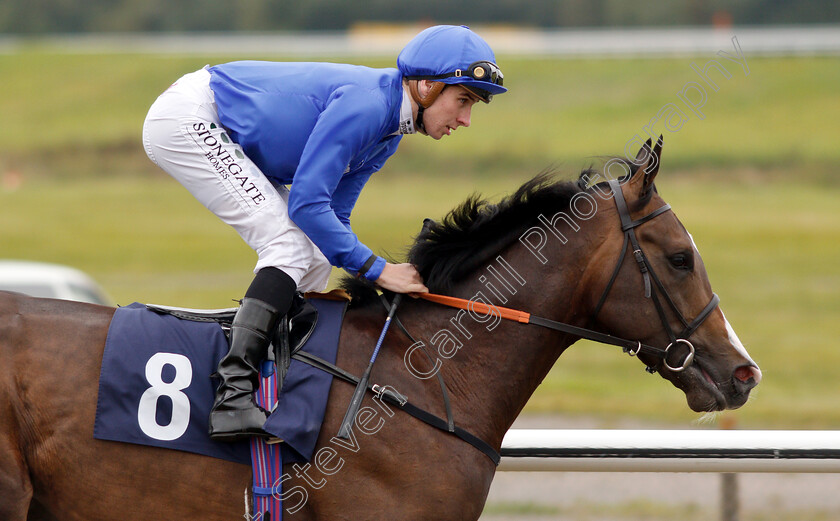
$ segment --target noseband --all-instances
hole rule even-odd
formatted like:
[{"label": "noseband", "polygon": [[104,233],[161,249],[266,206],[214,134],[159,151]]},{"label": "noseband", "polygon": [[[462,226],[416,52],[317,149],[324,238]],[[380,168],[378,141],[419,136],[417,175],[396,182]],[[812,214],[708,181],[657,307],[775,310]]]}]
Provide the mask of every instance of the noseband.
[{"label": "noseband", "polygon": [[[710,301],[695,319],[690,322],[681,313],[654,270],[640,245],[635,233],[635,228],[670,210],[670,205],[666,204],[641,218],[636,220],[632,220],[618,180],[614,180],[609,182],[620,218],[624,239],[623,245],[613,273],[590,319],[590,328],[583,328],[532,315],[526,312],[481,303],[453,297],[433,294],[419,294],[421,298],[441,304],[484,314],[493,313],[504,319],[514,320],[523,323],[538,325],[597,342],[618,346],[631,356],[635,356],[642,352],[647,353],[662,359],[664,367],[673,372],[682,372],[692,364],[695,356],[695,349],[689,338],[710,315],[719,303],[719,298],[714,292]],[[664,349],[592,330],[591,328],[602,308],[616,280],[630,245],[632,252],[643,278],[645,298],[652,300],[665,330],[671,342]],[[659,292],[685,328],[677,335],[670,327],[664,307],[658,296]],[[682,345],[687,348],[687,353],[680,364],[671,364],[668,360],[669,354],[674,346]],[[651,373],[657,372],[654,366],[647,366],[646,370]],[[658,291],[654,290],[651,278]]]}]

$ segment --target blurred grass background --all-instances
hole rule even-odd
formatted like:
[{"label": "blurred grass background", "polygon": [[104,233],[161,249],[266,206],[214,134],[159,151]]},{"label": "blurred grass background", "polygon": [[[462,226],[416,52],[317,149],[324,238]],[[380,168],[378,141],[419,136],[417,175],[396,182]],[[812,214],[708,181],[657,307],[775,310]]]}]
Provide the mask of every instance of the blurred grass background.
[{"label": "blurred grass background", "polygon": [[[669,132],[660,121],[652,128],[666,137],[658,188],[696,239],[724,311],[766,376],[749,404],[736,413],[740,427],[840,428],[839,385],[836,376],[840,355],[834,340],[840,336],[840,216],[838,212],[840,149],[840,57],[749,58],[749,75],[736,63],[717,57],[733,77],[712,76],[721,89],[708,90],[701,120],[676,95],[688,82],[701,81],[689,64],[703,65],[715,56],[656,59],[538,59],[499,57],[511,92],[473,111],[472,129],[461,129],[439,142],[420,136],[405,137],[397,154],[368,185],[353,216],[354,230],[376,251],[400,258],[425,217],[438,218],[475,190],[495,199],[549,166],[573,176],[605,155],[623,155],[625,144],[670,103],[687,116],[679,132]],[[207,64],[233,60],[235,56],[176,57],[159,55],[64,54],[58,49],[36,47],[0,57],[0,177],[0,257],[56,262],[83,269],[101,283],[117,303],[150,302],[193,307],[230,307],[250,283],[255,255],[237,236],[145,158],[140,140],[143,117],[156,96],[181,75]],[[608,423],[627,419],[684,424],[697,418],[685,405],[683,394],[660,379],[646,376],[640,364],[609,347],[581,342],[565,353],[531,401],[525,412],[595,416]],[[356,60],[358,64],[390,67],[393,59]]]}]

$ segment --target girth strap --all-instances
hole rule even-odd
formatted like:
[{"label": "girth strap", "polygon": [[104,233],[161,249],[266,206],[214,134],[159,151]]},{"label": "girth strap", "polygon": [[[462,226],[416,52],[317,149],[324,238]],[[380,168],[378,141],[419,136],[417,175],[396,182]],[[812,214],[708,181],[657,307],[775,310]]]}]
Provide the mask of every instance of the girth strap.
[{"label": "girth strap", "polygon": [[[456,425],[451,432],[447,421],[412,404],[404,397],[386,388],[381,387],[375,384],[369,384],[367,389],[380,396],[382,400],[397,407],[419,420],[431,426],[454,435],[471,445],[486,455],[496,465],[500,464],[501,455],[487,443]],[[304,351],[299,351],[291,357],[355,385],[361,380],[348,372],[318,357]]]}]

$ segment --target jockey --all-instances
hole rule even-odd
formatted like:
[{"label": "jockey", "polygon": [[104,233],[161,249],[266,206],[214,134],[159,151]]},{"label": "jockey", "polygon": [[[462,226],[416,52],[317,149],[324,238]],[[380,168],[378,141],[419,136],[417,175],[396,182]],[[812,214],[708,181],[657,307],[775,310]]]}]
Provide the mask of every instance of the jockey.
[{"label": "jockey", "polygon": [[235,230],[258,255],[254,277],[232,322],[230,350],[217,367],[221,381],[210,417],[210,436],[217,440],[235,440],[250,435],[262,435],[267,412],[256,405],[251,394],[259,384],[258,367],[266,353],[272,331],[288,311],[296,291],[324,291],[333,265],[397,293],[416,293],[429,291],[413,265],[388,263],[360,241],[350,227],[350,214],[364,185],[395,151],[403,135],[418,132],[437,140],[461,126],[469,126],[472,105],[506,91],[493,51],[483,39],[464,26],[436,26],[425,30],[408,43],[397,59],[398,69],[374,69],[358,66],[322,63],[233,62],[206,68],[183,76],[154,102],[143,125],[143,142],[149,158],[187,188],[207,208]]}]

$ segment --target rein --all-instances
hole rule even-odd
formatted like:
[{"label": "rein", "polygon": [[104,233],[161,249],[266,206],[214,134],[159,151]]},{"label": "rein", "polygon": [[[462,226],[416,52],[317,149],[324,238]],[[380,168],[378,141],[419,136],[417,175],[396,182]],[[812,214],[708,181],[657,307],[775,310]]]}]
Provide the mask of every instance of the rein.
[{"label": "rein", "polygon": [[649,352],[656,355],[662,356],[666,355],[666,350],[637,342],[616,337],[610,335],[533,315],[523,311],[490,305],[465,299],[437,294],[428,293],[419,295],[422,299],[446,306],[466,310],[480,314],[492,314],[497,315],[504,319],[515,321],[520,323],[537,325],[581,337],[601,343],[615,345],[623,348],[625,352],[636,354],[641,351]]},{"label": "rein", "polygon": [[[532,315],[526,312],[508,308],[491,306],[482,303],[450,296],[429,293],[419,295],[422,299],[446,306],[470,311],[482,314],[496,314],[502,318],[519,322],[525,324],[533,324],[601,343],[622,347],[624,352],[634,356],[641,352],[645,352],[666,359],[673,342],[664,349],[592,330]],[[702,321],[718,305],[719,299],[715,294],[711,301],[692,324],[692,329],[696,329]],[[665,362],[666,367],[671,370],[677,372],[684,370],[693,362],[694,349],[692,345],[690,351],[683,363],[678,367],[672,367]],[[678,338],[675,342],[691,345],[685,338]]]}]

